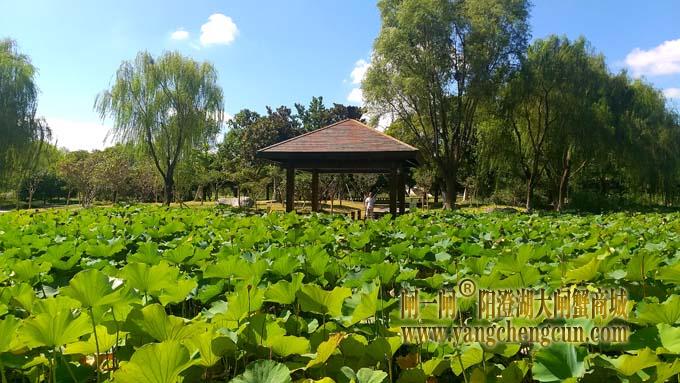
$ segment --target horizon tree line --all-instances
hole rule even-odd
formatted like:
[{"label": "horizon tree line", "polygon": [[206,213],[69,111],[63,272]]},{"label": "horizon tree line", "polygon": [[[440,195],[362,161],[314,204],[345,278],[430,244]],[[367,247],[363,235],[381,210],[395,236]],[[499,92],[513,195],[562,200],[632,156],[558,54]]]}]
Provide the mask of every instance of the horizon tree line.
[{"label": "horizon tree line", "polygon": [[[36,69],[11,39],[0,42],[0,133],[7,138],[0,143],[0,189],[14,192],[17,203],[26,198],[30,207],[34,196],[59,195],[69,203],[73,195],[85,206],[100,198],[111,200],[161,201],[167,205],[174,201],[215,199],[227,189],[237,196],[247,194],[260,199],[280,200],[285,178],[279,168],[254,157],[258,149],[349,117],[374,122],[383,114],[393,118],[386,132],[421,149],[424,165],[414,171],[408,186],[417,186],[426,194],[442,195],[445,207],[455,209],[459,197],[523,206],[529,211],[538,207],[561,211],[568,207],[594,210],[634,203],[673,205],[680,195],[680,118],[659,90],[643,80],[631,78],[624,70],[614,74],[584,36],[575,40],[553,35],[531,41],[528,20],[530,6],[527,0],[461,0],[455,1],[379,0],[382,28],[375,40],[371,63],[362,86],[366,100],[364,107],[335,104],[328,108],[321,97],[315,97],[306,105],[266,107],[264,114],[245,107],[225,122],[223,96],[215,66],[170,51],[155,58],[145,51],[119,66],[112,85],[97,96],[93,106],[102,119],[112,118],[116,146],[99,152],[67,152],[54,148],[46,122],[36,115],[37,103]],[[326,198],[359,197],[364,189],[380,185],[381,179],[353,175],[324,175],[320,181]],[[309,199],[303,181],[297,191],[298,199]]]}]

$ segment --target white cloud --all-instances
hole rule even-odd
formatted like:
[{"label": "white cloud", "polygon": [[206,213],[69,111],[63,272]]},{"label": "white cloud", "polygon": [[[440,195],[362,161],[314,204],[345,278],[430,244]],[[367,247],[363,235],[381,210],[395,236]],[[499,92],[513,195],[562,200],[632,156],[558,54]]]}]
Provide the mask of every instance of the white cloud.
[{"label": "white cloud", "polygon": [[189,38],[189,32],[181,28],[180,28],[175,31],[170,36],[172,40],[185,40]]},{"label": "white cloud", "polygon": [[370,66],[370,63],[362,59],[361,59],[356,62],[354,67],[350,75],[352,80],[352,84],[361,84],[365,76],[367,71]]},{"label": "white cloud", "polygon": [[668,98],[676,98],[680,99],[680,88],[668,88],[663,90],[663,94]]},{"label": "white cloud", "polygon": [[[361,60],[356,61],[353,69],[350,74],[351,83],[355,85],[360,85],[365,77],[366,73],[370,66],[370,63],[363,59],[359,59]],[[359,104],[364,104],[363,93],[360,87],[354,87],[350,92],[347,97],[348,101]]]},{"label": "white cloud", "polygon": [[363,91],[359,88],[353,88],[348,95],[347,98],[348,101],[359,104],[363,104],[364,102],[363,95]]},{"label": "white cloud", "polygon": [[58,118],[52,118],[48,117],[46,119],[53,133],[53,139],[57,140],[56,144],[60,147],[64,147],[70,150],[83,150],[102,149],[113,144],[110,142],[105,142],[106,136],[110,128],[97,122],[81,121]]},{"label": "white cloud", "polygon": [[221,123],[221,128],[215,139],[215,144],[220,144],[224,141],[224,137],[228,130],[228,122],[234,118],[234,115],[224,112],[223,121],[222,125]]},{"label": "white cloud", "polygon": [[643,50],[636,48],[627,55],[625,61],[628,66],[632,69],[634,75],[638,77],[642,75],[666,75],[680,73],[680,39],[670,40],[664,42],[660,45],[649,50]]},{"label": "white cloud", "polygon": [[201,28],[200,43],[204,46],[219,44],[227,45],[233,42],[239,32],[237,26],[230,17],[220,13],[215,13],[208,18],[208,22],[202,25]]},{"label": "white cloud", "polygon": [[393,113],[387,113],[380,115],[377,128],[381,131],[383,131],[393,123],[396,119]]}]

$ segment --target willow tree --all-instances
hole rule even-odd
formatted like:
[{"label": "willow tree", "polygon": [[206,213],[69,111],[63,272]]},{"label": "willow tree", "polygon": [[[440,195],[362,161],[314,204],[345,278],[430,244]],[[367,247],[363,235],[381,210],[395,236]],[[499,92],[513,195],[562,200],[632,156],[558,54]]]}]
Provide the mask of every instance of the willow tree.
[{"label": "willow tree", "polygon": [[489,101],[515,65],[526,47],[528,35],[528,0],[382,0],[378,3],[382,21],[381,31],[375,42],[371,65],[362,86],[369,109],[387,112],[403,121],[412,132],[417,146],[433,165],[446,187],[446,205],[452,209],[455,205],[459,168],[472,151],[476,133],[475,117],[480,104]]},{"label": "willow tree", "polygon": [[45,148],[45,143],[51,139],[51,131],[45,120],[36,116],[38,90],[34,80],[37,71],[30,61],[29,57],[19,52],[16,44],[12,39],[0,40],[0,186],[10,187],[15,190],[18,209],[20,204],[20,191],[22,184],[30,180],[35,184],[40,170],[40,160]]},{"label": "willow tree", "polygon": [[35,141],[40,140],[40,137],[45,135],[45,125],[35,119],[38,91],[34,81],[36,70],[27,56],[19,52],[16,44],[12,39],[0,40],[0,175],[0,179],[8,180],[11,162],[13,169],[16,165],[15,161],[18,154],[23,152]]},{"label": "willow tree", "polygon": [[678,192],[678,180],[680,176],[680,154],[677,149],[680,145],[680,119],[677,111],[669,107],[662,92],[643,80],[638,79],[628,83],[624,97],[619,97],[624,110],[619,116],[617,137],[618,157],[623,175],[627,178],[631,194],[637,197],[659,195],[663,197],[663,203],[669,205],[673,200],[674,194]]},{"label": "willow tree", "polygon": [[223,117],[223,93],[217,82],[217,72],[210,63],[200,63],[175,52],[169,52],[156,59],[146,52],[140,52],[134,61],[124,61],[118,69],[113,86],[96,97],[95,107],[103,120],[108,116],[113,118],[114,124],[110,133],[118,141],[143,145],[164,180],[164,204],[169,205],[173,199],[174,177],[178,162],[195,148],[214,140]]},{"label": "willow tree", "polygon": [[538,39],[529,48],[521,69],[514,74],[503,90],[503,124],[510,132],[510,140],[515,146],[517,160],[524,176],[526,187],[526,208],[531,211],[535,189],[546,172],[553,183],[556,210],[560,210],[563,206],[570,178],[596,156],[596,151],[605,152],[601,148],[606,133],[600,111],[602,94],[606,84],[607,75],[603,57],[592,52],[586,40],[581,38],[572,42],[565,37],[551,36],[545,39]]}]

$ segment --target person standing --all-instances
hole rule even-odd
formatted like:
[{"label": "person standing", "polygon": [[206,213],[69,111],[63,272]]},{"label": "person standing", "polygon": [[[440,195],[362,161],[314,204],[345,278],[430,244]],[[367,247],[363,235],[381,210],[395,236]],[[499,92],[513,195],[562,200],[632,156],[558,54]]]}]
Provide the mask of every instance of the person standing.
[{"label": "person standing", "polygon": [[365,218],[368,219],[373,219],[373,213],[376,200],[375,195],[373,192],[369,192],[364,202],[365,206]]}]

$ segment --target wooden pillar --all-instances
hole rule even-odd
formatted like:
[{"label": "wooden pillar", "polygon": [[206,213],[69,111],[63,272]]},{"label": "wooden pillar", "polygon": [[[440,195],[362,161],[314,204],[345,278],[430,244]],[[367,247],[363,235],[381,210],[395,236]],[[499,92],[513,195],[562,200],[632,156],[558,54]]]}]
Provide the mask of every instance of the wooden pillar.
[{"label": "wooden pillar", "polygon": [[389,211],[392,217],[396,217],[397,209],[397,190],[398,186],[397,177],[398,177],[397,172],[397,167],[393,167],[390,174],[389,201]]},{"label": "wooden pillar", "polygon": [[311,188],[312,194],[311,198],[312,198],[311,204],[313,213],[314,212],[318,212],[319,210],[319,175],[317,170],[313,170],[312,173]]},{"label": "wooden pillar", "polygon": [[286,212],[290,212],[294,210],[294,195],[295,187],[294,189],[295,177],[295,168],[291,166],[286,169]]},{"label": "wooden pillar", "polygon": [[399,211],[400,215],[405,213],[405,170],[402,166],[398,170],[398,181],[397,186],[398,190],[397,191]]}]

